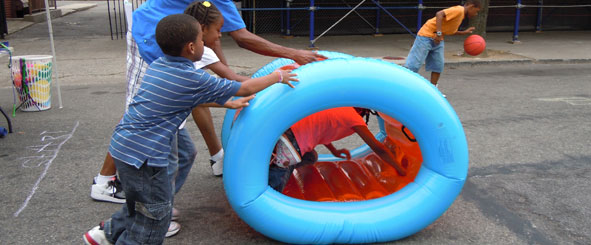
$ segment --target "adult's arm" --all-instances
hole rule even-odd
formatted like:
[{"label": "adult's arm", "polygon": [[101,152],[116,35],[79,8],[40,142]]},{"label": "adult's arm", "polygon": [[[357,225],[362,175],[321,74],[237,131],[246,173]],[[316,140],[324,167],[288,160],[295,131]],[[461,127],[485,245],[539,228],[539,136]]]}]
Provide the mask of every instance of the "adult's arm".
[{"label": "adult's arm", "polygon": [[[295,49],[282,46],[271,42],[249,31],[245,28],[234,31],[228,33],[240,47],[247,49],[251,51],[262,55],[292,59],[301,65],[315,61],[318,59],[325,59],[328,58],[315,52],[308,50]],[[215,52],[224,64],[225,58],[220,56],[220,53]],[[218,51],[222,51],[220,47]]]},{"label": "adult's arm", "polygon": [[353,129],[363,140],[380,158],[388,163],[395,168],[399,175],[404,176],[406,175],[406,170],[398,164],[396,163],[394,154],[385,146],[382,142],[378,141],[368,128],[367,126],[354,126]]}]

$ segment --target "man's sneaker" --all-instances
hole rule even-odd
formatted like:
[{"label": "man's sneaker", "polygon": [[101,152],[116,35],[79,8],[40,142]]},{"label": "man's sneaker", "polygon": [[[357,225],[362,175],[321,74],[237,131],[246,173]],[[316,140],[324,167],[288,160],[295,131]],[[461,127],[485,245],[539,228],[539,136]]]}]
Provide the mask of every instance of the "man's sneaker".
[{"label": "man's sneaker", "polygon": [[91,188],[91,193],[90,195],[92,199],[99,201],[111,202],[116,203],[125,203],[125,195],[122,189],[121,184],[116,177],[109,181],[108,180],[107,184],[102,184],[104,185],[97,184],[93,178],[93,184]]},{"label": "man's sneaker", "polygon": [[223,174],[223,159],[219,160],[220,161],[215,161],[210,159],[210,162],[213,173],[213,175],[217,177],[221,177]]},{"label": "man's sneaker", "polygon": [[166,238],[176,235],[180,230],[181,226],[178,222],[172,221],[171,220],[168,230],[165,235]]},{"label": "man's sneaker", "polygon": [[84,234],[83,237],[85,244],[90,245],[113,245],[106,238],[105,233],[102,226],[101,227],[100,225],[93,228]]},{"label": "man's sneaker", "polygon": [[172,211],[171,220],[174,221],[178,220],[180,217],[180,211],[179,211],[175,208],[173,206]]}]

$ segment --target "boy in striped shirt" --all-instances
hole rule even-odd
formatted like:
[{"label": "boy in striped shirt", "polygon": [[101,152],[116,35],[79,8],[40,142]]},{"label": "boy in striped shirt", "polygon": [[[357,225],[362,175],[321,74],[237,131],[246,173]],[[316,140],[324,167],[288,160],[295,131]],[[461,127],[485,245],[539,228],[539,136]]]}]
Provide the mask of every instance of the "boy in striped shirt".
[{"label": "boy in striped shirt", "polygon": [[[147,244],[162,244],[170,222],[173,198],[173,187],[167,174],[168,156],[171,151],[171,143],[180,125],[197,105],[214,106],[223,106],[229,108],[240,108],[248,105],[255,93],[271,85],[280,82],[293,87],[290,81],[298,81],[293,73],[279,70],[263,77],[248,80],[241,83],[231,80],[211,76],[205,71],[194,68],[193,62],[200,60],[203,53],[203,45],[201,28],[198,21],[190,15],[178,14],[164,17],[156,26],[156,40],[165,55],[152,62],[146,72],[139,90],[132,100],[127,111],[115,129],[109,150],[115,162],[126,197],[126,204],[108,220],[86,233],[83,238],[87,244],[113,244],[117,242]],[[246,96],[235,100],[229,100],[233,96]]]}]

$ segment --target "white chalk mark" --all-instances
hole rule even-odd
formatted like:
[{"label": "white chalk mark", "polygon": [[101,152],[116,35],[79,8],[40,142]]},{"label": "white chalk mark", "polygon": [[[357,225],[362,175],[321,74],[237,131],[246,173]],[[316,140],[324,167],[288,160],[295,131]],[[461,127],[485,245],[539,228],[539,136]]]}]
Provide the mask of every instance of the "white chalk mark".
[{"label": "white chalk mark", "polygon": [[[43,171],[32,188],[29,194],[24,202],[19,209],[15,212],[13,216],[16,217],[26,208],[29,202],[32,198],[38,188],[40,183],[43,179],[47,173],[53,161],[57,156],[63,144],[65,144],[73,135],[79,125],[79,121],[77,121],[74,127],[70,133],[63,136],[67,136],[67,138],[65,139],[58,145],[56,151],[55,149],[53,156],[46,163],[45,169]],[[62,138],[60,137],[62,136],[58,137],[56,138]]]},{"label": "white chalk mark", "polygon": [[565,102],[571,105],[591,105],[591,98],[583,97],[559,97],[555,98],[538,98],[537,100],[541,101],[556,102]]},{"label": "white chalk mark", "polygon": [[46,147],[53,144],[53,142],[50,142],[44,145],[30,146],[26,147],[33,150],[34,150],[38,153],[45,150]]},{"label": "white chalk mark", "polygon": [[41,141],[52,140],[60,139],[61,138],[69,136],[66,134],[67,135],[62,135],[57,137],[49,136],[43,136],[41,140]]},{"label": "white chalk mark", "polygon": [[41,166],[44,163],[48,161],[41,161],[35,166],[31,166],[35,164],[30,164],[28,163],[34,160],[42,160],[47,156],[43,154],[44,155],[39,156],[35,156],[25,157],[20,158],[17,160],[26,159],[21,165],[22,167],[27,168],[32,168]]},{"label": "white chalk mark", "polygon": [[53,134],[64,133],[68,133],[65,131],[55,131],[51,132],[50,130],[50,132],[46,131],[44,131],[40,133],[40,135],[47,134]]}]

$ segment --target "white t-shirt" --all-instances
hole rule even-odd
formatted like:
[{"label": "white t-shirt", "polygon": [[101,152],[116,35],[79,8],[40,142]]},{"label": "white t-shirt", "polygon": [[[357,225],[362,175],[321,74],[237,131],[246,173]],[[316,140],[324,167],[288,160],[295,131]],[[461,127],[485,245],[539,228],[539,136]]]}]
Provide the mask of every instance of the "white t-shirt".
[{"label": "white t-shirt", "polygon": [[[219,62],[219,59],[213,50],[209,48],[204,46],[204,51],[201,60],[194,62],[194,65],[196,69],[201,69],[209,65],[214,63]],[[179,129],[183,129],[185,125],[186,121],[186,118],[183,122],[179,127]]]}]

